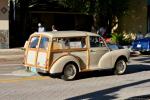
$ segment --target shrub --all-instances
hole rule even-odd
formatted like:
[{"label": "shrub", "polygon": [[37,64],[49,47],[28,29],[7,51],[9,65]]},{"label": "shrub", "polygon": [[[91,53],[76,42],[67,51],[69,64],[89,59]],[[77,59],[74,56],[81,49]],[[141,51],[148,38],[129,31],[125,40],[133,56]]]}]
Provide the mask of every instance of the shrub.
[{"label": "shrub", "polygon": [[112,33],[111,37],[112,35],[111,39],[112,43],[122,45],[131,45],[132,41],[133,40],[131,35],[130,34],[118,33]]}]

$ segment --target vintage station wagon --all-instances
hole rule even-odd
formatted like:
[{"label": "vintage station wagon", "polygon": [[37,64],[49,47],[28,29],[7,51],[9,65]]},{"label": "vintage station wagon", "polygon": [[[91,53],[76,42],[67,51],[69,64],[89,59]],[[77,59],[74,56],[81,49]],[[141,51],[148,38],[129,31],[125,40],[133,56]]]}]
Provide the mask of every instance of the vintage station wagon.
[{"label": "vintage station wagon", "polygon": [[113,69],[115,74],[122,74],[125,72],[126,68],[126,63],[129,59],[130,52],[126,49],[123,49],[111,50],[106,43],[102,37],[101,37],[97,34],[89,32],[79,31],[59,31],[55,32],[42,32],[40,33],[36,32],[31,35],[28,41],[26,41],[25,46],[25,59],[24,57],[25,62],[24,62],[26,67],[29,68],[36,68],[36,71],[45,73],[56,74],[60,73],[65,80],[71,80],[75,78],[79,72],[96,70],[109,69]]}]

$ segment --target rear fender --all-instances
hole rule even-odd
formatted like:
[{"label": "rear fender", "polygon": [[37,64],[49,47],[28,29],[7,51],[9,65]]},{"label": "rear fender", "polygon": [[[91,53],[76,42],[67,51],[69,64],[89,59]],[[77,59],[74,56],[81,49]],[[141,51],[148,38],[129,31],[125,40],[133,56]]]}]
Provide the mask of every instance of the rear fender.
[{"label": "rear fender", "polygon": [[55,61],[54,62],[51,67],[49,73],[51,74],[62,73],[63,71],[63,69],[67,63],[71,62],[75,62],[73,63],[77,64],[77,66],[79,70],[80,73],[80,65],[79,60],[75,57],[71,55],[65,55],[67,56],[63,56],[58,59]]}]

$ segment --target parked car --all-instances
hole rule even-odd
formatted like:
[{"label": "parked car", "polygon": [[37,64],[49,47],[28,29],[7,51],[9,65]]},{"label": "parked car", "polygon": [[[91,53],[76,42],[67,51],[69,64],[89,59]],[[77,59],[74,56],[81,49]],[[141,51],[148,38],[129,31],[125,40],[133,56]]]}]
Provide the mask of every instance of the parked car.
[{"label": "parked car", "polygon": [[146,34],[144,38],[134,40],[132,44],[132,50],[135,51],[139,51],[143,54],[150,52],[150,33],[149,33],[147,34]]},{"label": "parked car", "polygon": [[54,74],[56,74],[60,73],[65,80],[71,80],[75,78],[79,72],[90,71],[94,70],[113,69],[114,73],[119,75],[124,73],[127,67],[126,63],[129,59],[130,52],[126,49],[116,49],[114,50],[110,49],[102,37],[94,33],[89,32],[77,31],[58,31],[56,32],[49,32],[33,33],[30,37],[26,42],[24,48],[25,46],[25,63],[24,65],[28,68],[34,68],[39,72]]}]

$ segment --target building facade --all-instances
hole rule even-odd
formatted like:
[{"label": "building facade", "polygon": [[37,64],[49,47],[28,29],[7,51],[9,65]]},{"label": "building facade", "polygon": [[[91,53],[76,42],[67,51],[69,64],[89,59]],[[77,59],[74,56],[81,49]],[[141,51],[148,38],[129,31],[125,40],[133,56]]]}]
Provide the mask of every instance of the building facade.
[{"label": "building facade", "polygon": [[[63,17],[70,20],[71,21],[75,20],[79,20],[79,22],[71,25],[65,25],[71,27],[70,28],[70,29],[74,29],[74,27],[85,30],[84,29],[85,26],[87,28],[83,23],[87,23],[85,25],[92,24],[89,22],[81,20],[86,18],[84,18],[83,17],[85,16],[76,15],[75,17],[69,14],[68,15],[60,14],[54,14],[50,12],[41,14],[37,11],[36,12],[32,11],[29,12],[26,16],[27,17],[20,17],[20,19],[22,19],[23,23],[22,25],[19,20],[18,22],[18,26],[20,26],[24,25],[24,23],[27,25],[20,28],[14,25],[13,27],[13,21],[12,23],[13,17],[17,19],[18,17],[19,16],[14,16],[12,15],[16,15],[10,11],[11,9],[10,4],[10,0],[0,0],[0,48],[9,48],[11,44],[14,44],[13,47],[18,46],[18,45],[14,43],[18,43],[16,42],[18,41],[23,43],[25,41],[21,41],[17,40],[19,36],[20,38],[21,36],[25,37],[29,37],[25,34],[29,35],[30,35],[30,31],[32,31],[36,30],[37,27],[36,26],[40,18],[42,18],[43,19],[43,16],[48,16],[43,20],[41,21],[45,22],[52,22],[48,24],[46,23],[46,27],[48,27],[47,31],[48,30],[50,30],[52,24],[57,24],[55,25],[61,28],[64,27],[64,28],[66,31],[68,27],[67,28],[61,23],[67,24],[62,20],[60,20],[60,16],[62,16],[61,18],[63,18]],[[120,18],[119,21],[119,31],[122,32],[124,31],[128,33],[135,33],[140,32],[146,34],[144,33],[150,32],[150,0],[130,0],[128,9],[125,13],[125,15]],[[18,31],[13,31],[18,28],[20,30]],[[24,34],[22,34],[21,33],[21,28],[23,31]],[[40,14],[41,16],[42,17],[38,18]],[[29,28],[29,25],[33,25],[31,26]],[[34,20],[31,19],[34,17]],[[48,18],[52,18],[53,19],[48,19]],[[23,19],[21,18],[25,18],[26,19]],[[57,20],[54,22],[52,21]],[[70,24],[69,22],[67,23]],[[37,22],[36,20],[37,18]],[[34,24],[34,28],[33,26]],[[26,31],[27,29],[27,33]],[[22,36],[24,35],[26,36]],[[69,17],[70,16],[72,17]],[[29,17],[31,18],[28,18]],[[31,23],[28,23],[29,22]]]},{"label": "building facade", "polygon": [[9,13],[8,0],[0,0],[0,48],[9,48]]}]

